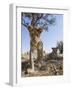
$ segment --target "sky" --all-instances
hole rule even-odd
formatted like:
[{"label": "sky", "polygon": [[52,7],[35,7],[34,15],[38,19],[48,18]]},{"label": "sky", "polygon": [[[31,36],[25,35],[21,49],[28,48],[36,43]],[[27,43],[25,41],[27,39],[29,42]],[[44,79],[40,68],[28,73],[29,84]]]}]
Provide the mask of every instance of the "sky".
[{"label": "sky", "polygon": [[[61,14],[59,15],[58,13],[56,16],[55,14],[56,20],[54,25],[50,25],[48,28],[48,31],[46,31],[42,32],[41,37],[40,36],[42,43],[43,41],[43,50],[47,53],[49,53],[53,50],[50,48],[55,47],[56,47],[58,41],[63,41],[63,15]],[[30,50],[30,38],[28,30],[22,25],[21,28],[21,52],[24,53]]]}]

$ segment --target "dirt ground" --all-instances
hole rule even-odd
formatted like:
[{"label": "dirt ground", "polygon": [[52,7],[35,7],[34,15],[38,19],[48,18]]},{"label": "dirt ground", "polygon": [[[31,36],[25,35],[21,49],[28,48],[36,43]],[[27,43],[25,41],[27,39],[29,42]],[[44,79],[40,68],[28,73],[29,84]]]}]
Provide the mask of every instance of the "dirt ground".
[{"label": "dirt ground", "polygon": [[43,66],[38,70],[36,70],[32,72],[28,72],[26,75],[24,70],[23,72],[22,70],[21,76],[24,77],[32,77],[36,76],[34,77],[39,76],[50,76],[63,75],[63,60],[51,60],[47,62],[46,65],[47,66]]}]

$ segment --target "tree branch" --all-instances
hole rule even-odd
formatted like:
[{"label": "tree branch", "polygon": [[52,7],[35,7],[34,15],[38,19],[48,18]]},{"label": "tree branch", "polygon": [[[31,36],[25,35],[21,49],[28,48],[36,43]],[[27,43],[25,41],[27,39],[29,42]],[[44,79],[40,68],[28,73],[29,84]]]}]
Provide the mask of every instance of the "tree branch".
[{"label": "tree branch", "polygon": [[43,14],[41,14],[41,16],[36,19],[35,24],[36,26],[37,21],[41,19],[43,16]]},{"label": "tree branch", "polygon": [[24,27],[28,28],[29,27],[25,24],[21,23]]},{"label": "tree branch", "polygon": [[32,13],[32,18],[31,25],[34,26],[34,13]]},{"label": "tree branch", "polygon": [[[27,28],[29,27],[27,26],[29,25],[25,24],[25,20],[23,18],[22,16],[22,18],[21,21],[22,19],[21,24]],[[23,24],[23,22],[24,22],[24,23]]]}]

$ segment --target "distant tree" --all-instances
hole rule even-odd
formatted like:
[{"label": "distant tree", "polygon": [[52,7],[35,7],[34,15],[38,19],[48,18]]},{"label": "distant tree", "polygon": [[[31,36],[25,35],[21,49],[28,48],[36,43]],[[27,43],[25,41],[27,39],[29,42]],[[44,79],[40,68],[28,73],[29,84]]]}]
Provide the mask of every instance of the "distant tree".
[{"label": "distant tree", "polygon": [[27,52],[27,56],[29,53],[30,52]]},{"label": "distant tree", "polygon": [[62,55],[63,51],[63,41],[59,41],[58,43],[57,41],[57,47]]}]

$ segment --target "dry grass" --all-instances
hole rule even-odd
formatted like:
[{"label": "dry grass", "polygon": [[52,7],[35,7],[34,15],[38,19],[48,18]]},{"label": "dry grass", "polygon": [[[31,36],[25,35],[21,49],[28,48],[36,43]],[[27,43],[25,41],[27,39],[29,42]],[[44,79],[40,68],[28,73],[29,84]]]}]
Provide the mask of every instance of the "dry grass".
[{"label": "dry grass", "polygon": [[[50,76],[63,75],[63,60],[58,60],[60,61],[56,60],[58,61],[54,60],[49,60],[51,61],[46,62],[46,66],[43,66],[38,69],[35,70],[35,71],[27,73],[28,74],[23,73],[26,71],[22,71],[22,77],[29,77],[36,76],[34,77],[39,76]],[[44,68],[46,69],[43,69]]]}]

